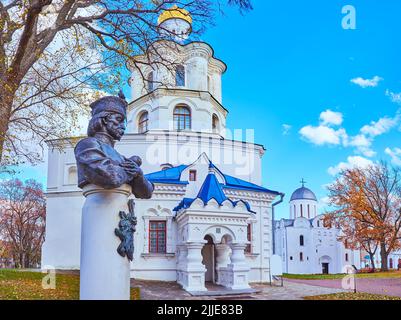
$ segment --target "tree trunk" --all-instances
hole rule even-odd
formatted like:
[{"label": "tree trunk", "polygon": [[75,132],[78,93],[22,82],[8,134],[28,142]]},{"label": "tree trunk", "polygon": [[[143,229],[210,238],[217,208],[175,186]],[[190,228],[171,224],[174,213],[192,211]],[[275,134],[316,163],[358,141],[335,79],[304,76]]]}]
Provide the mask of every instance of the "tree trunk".
[{"label": "tree trunk", "polygon": [[381,270],[384,271],[388,271],[388,262],[387,264],[388,252],[387,253],[386,248],[385,243],[381,243],[380,246],[381,265]]},{"label": "tree trunk", "polygon": [[370,261],[371,261],[372,269],[375,270],[376,266],[375,268],[374,255],[375,254],[369,253]]},{"label": "tree trunk", "polygon": [[9,128],[10,119],[11,115],[13,100],[14,93],[7,92],[8,90],[4,88],[0,90],[0,166],[4,160],[4,155],[5,151],[4,148],[6,137],[7,132]]}]

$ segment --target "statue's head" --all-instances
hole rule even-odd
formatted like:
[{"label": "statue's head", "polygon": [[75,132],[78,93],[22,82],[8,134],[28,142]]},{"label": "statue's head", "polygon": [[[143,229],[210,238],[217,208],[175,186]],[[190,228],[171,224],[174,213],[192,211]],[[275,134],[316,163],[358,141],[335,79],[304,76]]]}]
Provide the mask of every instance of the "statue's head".
[{"label": "statue's head", "polygon": [[123,97],[110,96],[106,96],[97,100],[90,105],[92,112],[92,117],[89,123],[87,132],[88,136],[93,136],[99,132],[103,132],[108,134],[115,140],[120,140],[123,135],[126,128],[126,109],[128,104]]}]

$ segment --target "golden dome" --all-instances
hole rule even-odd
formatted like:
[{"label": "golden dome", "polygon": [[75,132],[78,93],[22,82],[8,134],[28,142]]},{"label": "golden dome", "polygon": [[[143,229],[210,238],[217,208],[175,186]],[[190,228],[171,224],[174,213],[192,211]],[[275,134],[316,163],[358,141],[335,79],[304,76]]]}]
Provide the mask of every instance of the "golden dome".
[{"label": "golden dome", "polygon": [[171,19],[181,19],[186,21],[190,24],[192,24],[192,18],[188,11],[184,9],[180,8],[176,5],[162,12],[158,18],[158,25],[159,25],[165,21]]}]

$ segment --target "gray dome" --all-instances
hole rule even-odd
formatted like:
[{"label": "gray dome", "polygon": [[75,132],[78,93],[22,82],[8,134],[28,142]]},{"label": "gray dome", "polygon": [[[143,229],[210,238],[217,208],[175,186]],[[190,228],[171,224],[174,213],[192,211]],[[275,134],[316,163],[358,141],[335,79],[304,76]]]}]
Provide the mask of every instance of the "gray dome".
[{"label": "gray dome", "polygon": [[291,197],[290,201],[303,199],[308,200],[312,200],[317,201],[317,199],[314,193],[309,189],[305,187],[301,187],[294,191]]}]

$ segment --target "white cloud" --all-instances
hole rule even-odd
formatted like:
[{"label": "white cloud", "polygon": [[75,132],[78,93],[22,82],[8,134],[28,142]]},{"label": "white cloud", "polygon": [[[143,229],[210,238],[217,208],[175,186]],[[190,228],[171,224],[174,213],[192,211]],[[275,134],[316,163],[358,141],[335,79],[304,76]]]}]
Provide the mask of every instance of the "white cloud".
[{"label": "white cloud", "polygon": [[321,113],[320,115],[320,119],[323,125],[331,125],[329,124],[337,125],[341,125],[341,124],[343,121],[343,117],[342,113],[332,111],[328,109],[327,110]]},{"label": "white cloud", "polygon": [[332,128],[322,125],[315,127],[310,125],[306,125],[308,126],[303,127],[299,132],[304,138],[313,143],[319,145],[330,144],[337,145],[341,144],[341,140],[346,137],[346,133],[344,129],[340,129],[336,130]]},{"label": "white cloud", "polygon": [[350,156],[347,158],[347,162],[341,162],[335,166],[333,167],[329,167],[328,172],[329,174],[333,176],[337,174],[343,170],[354,168],[356,167],[363,168],[373,164],[374,163],[370,160],[360,156]]},{"label": "white cloud", "polygon": [[329,205],[330,207],[330,198],[327,196],[320,198],[318,202],[318,206],[319,210],[321,210],[326,209]]},{"label": "white cloud", "polygon": [[390,97],[391,101],[395,103],[401,104],[401,91],[400,93],[396,93],[392,92],[391,91],[387,89],[386,92],[386,96]]},{"label": "white cloud", "polygon": [[371,149],[375,137],[387,133],[399,123],[401,119],[401,113],[399,112],[392,118],[386,116],[381,118],[376,121],[371,121],[370,124],[365,125],[360,129],[359,133],[354,136],[349,136],[344,127],[334,128],[330,125],[340,125],[343,121],[342,113],[338,112],[334,112],[328,109],[320,114],[320,124],[317,126],[308,125],[303,127],[299,132],[302,137],[309,142],[318,145],[340,145],[344,147],[354,147],[356,152],[366,157],[372,157],[376,155],[376,152]]},{"label": "white cloud", "polygon": [[292,126],[287,124],[283,124],[282,127],[282,134],[284,135],[288,135],[290,130],[291,130]]},{"label": "white cloud", "polygon": [[348,145],[358,147],[369,147],[371,144],[371,140],[364,135],[362,134],[358,134],[358,135],[351,137],[350,141],[349,141]]},{"label": "white cloud", "polygon": [[385,153],[389,155],[391,158],[391,162],[395,165],[401,166],[401,149],[396,147],[392,149],[387,147],[385,150]]},{"label": "white cloud", "polygon": [[373,137],[380,135],[387,132],[394,127],[397,123],[399,119],[399,115],[394,118],[390,118],[386,117],[380,118],[377,122],[373,121],[368,125],[363,126],[360,131],[364,134]]},{"label": "white cloud", "polygon": [[353,83],[358,85],[363,88],[372,87],[376,87],[381,80],[383,80],[384,79],[378,76],[375,76],[371,79],[364,79],[361,77],[359,77],[349,80]]},{"label": "white cloud", "polygon": [[357,151],[363,155],[367,157],[372,157],[376,155],[376,154],[377,153],[370,149],[373,141],[373,137],[368,137],[363,134],[359,134],[357,135],[352,137],[347,141],[344,144],[344,146],[351,146],[356,147]]}]

